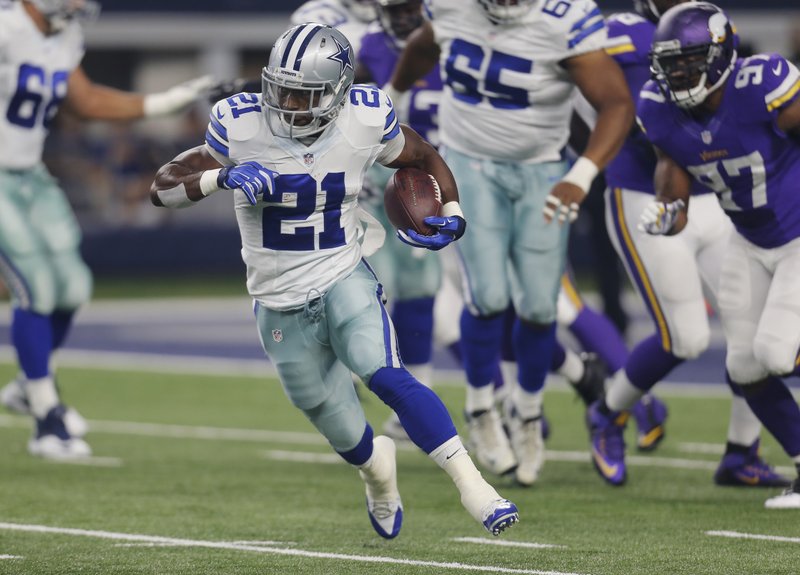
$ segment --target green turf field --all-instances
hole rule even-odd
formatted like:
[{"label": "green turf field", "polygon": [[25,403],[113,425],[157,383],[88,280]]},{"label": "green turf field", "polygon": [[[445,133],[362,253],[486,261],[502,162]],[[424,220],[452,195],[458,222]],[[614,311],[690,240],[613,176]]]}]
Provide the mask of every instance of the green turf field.
[{"label": "green turf field", "polygon": [[[557,390],[548,393],[545,407],[554,427],[547,448],[552,452],[538,485],[527,490],[495,478],[497,488],[520,507],[521,523],[496,540],[466,514],[449,479],[423,454],[405,449],[398,452],[399,482],[407,517],[400,537],[386,542],[373,533],[366,515],[362,483],[353,469],[335,459],[320,437],[284,397],[276,379],[168,375],[139,372],[62,369],[60,379],[64,395],[89,418],[94,430],[88,437],[97,457],[96,465],[55,464],[31,458],[24,450],[30,427],[27,420],[2,414],[0,421],[0,574],[347,574],[574,573],[599,575],[752,574],[787,575],[800,573],[800,512],[764,510],[763,500],[776,492],[715,487],[710,479],[720,455],[688,452],[686,444],[718,443],[725,435],[729,401],[724,397],[665,397],[671,411],[667,439],[655,454],[635,460],[627,486],[617,489],[602,484],[586,458],[582,410],[571,393]],[[453,384],[438,388],[459,425],[463,391]],[[374,425],[379,426],[388,411],[374,396],[366,395],[364,405]],[[788,538],[784,540],[742,539],[708,535],[713,530]],[[789,462],[771,439],[764,440],[768,460],[785,467]],[[13,366],[0,363],[0,382],[12,377]],[[489,545],[498,541],[521,544],[516,546]]]}]

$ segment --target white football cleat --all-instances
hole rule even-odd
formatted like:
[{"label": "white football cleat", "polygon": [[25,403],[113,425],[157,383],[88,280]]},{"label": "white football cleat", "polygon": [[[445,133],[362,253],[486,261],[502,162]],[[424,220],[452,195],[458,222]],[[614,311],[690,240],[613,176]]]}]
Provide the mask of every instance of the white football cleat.
[{"label": "white football cleat", "polygon": [[366,486],[366,503],[371,525],[382,538],[391,539],[397,536],[401,530],[403,517],[403,508],[397,484],[396,455],[396,448],[394,442],[387,436],[378,436],[373,439],[373,454],[370,461],[359,469],[359,473]]},{"label": "white football cleat", "polygon": [[502,475],[511,471],[516,467],[517,461],[506,434],[497,411],[494,407],[488,410],[475,412],[467,415],[467,420],[469,432],[469,449],[473,452],[479,464],[494,474]]},{"label": "white football cleat", "polygon": [[766,509],[800,509],[800,476],[794,480],[791,486],[786,489],[783,493],[779,495],[766,500],[765,505]]},{"label": "white football cleat", "polygon": [[508,500],[500,498],[491,502],[484,508],[482,523],[489,533],[496,536],[500,535],[504,530],[512,526],[519,521],[519,515],[518,510],[515,504]]},{"label": "white football cleat", "polygon": [[518,462],[515,472],[515,476],[518,483],[523,486],[530,486],[537,480],[545,458],[545,449],[542,431],[542,420],[541,416],[525,420],[521,418],[510,401],[506,401],[505,406],[506,418],[511,446]]},{"label": "white football cleat", "polygon": [[65,423],[66,406],[58,405],[50,410],[44,419],[36,419],[36,428],[33,436],[28,442],[28,450],[31,455],[37,456],[47,459],[60,460],[79,459],[91,456],[91,448],[83,439],[72,437],[67,430]]},{"label": "white football cleat", "polygon": [[[9,410],[24,415],[31,415],[30,406],[24,388],[22,381],[18,377],[10,382],[0,390],[0,402]],[[88,422],[78,411],[71,407],[66,407],[66,411],[63,418],[68,433],[74,438],[82,438],[88,433],[89,429]]]}]

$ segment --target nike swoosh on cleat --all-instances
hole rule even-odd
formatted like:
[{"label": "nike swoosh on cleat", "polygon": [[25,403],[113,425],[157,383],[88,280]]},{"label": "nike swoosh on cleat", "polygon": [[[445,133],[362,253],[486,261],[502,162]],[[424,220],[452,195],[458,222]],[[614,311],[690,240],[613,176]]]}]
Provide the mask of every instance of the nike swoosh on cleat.
[{"label": "nike swoosh on cleat", "polygon": [[619,469],[619,464],[612,465],[608,465],[602,457],[595,452],[592,453],[594,460],[600,469],[604,476],[609,478],[614,477],[617,473]]},{"label": "nike swoosh on cleat", "polygon": [[760,479],[757,477],[750,477],[740,474],[736,474],[737,478],[744,483],[748,484],[749,485],[757,485],[760,483]]}]

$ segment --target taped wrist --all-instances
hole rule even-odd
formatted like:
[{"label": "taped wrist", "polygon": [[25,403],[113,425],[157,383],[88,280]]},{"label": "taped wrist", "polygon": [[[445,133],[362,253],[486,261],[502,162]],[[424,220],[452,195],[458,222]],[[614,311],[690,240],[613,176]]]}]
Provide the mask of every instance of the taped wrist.
[{"label": "taped wrist", "polygon": [[561,181],[570,183],[579,187],[584,193],[588,193],[592,183],[600,170],[593,161],[581,155],[576,161]]}]

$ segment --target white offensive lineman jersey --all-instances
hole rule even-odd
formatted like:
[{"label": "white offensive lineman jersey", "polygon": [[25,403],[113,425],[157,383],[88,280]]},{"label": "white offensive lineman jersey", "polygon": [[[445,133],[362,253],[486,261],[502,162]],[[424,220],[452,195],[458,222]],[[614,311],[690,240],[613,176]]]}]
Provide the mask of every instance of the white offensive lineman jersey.
[{"label": "white offensive lineman jersey", "polygon": [[441,54],[440,62],[445,88],[439,111],[440,136],[444,145],[468,155],[502,161],[541,162],[558,160],[567,141],[574,85],[568,73],[559,63],[574,56],[603,48],[606,37],[605,21],[593,0],[540,0],[525,16],[510,24],[493,25],[476,0],[426,0],[427,10]]},{"label": "white offensive lineman jersey", "polygon": [[286,310],[303,306],[308,297],[314,298],[326,292],[336,281],[352,272],[362,257],[360,241],[363,229],[359,221],[357,200],[367,169],[376,161],[384,164],[391,163],[402,151],[405,142],[390,99],[374,86],[353,85],[338,117],[309,147],[296,140],[273,135],[262,114],[260,94],[242,93],[220,101],[212,109],[206,137],[206,149],[221,163],[229,166],[253,160],[279,174],[272,193],[265,192],[256,206],[251,206],[243,193],[234,193],[236,215],[242,238],[242,256],[247,268],[247,285],[250,296],[269,309]]},{"label": "white offensive lineman jersey", "polygon": [[84,54],[82,32],[78,23],[72,23],[61,33],[51,36],[43,36],[23,8],[22,3],[0,0],[0,127],[0,169],[28,169],[40,163],[45,139],[60,104],[67,94],[68,79],[72,71],[77,68]]},{"label": "white offensive lineman jersey", "polygon": [[338,0],[310,0],[302,5],[291,15],[290,20],[292,25],[302,24],[311,22],[324,24],[337,29],[344,34],[352,46],[354,54],[359,54],[362,39],[370,24],[359,19],[346,7]]}]

